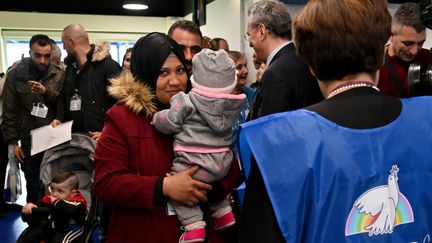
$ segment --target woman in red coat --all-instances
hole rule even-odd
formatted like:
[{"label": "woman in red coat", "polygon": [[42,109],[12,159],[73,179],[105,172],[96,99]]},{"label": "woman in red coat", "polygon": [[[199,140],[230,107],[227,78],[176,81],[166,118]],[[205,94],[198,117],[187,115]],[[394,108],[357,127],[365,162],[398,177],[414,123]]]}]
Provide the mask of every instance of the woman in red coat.
[{"label": "woman in red coat", "polygon": [[[172,96],[181,91],[186,91],[188,86],[188,76],[184,66],[184,56],[181,47],[169,37],[161,33],[152,33],[139,39],[133,48],[131,63],[131,72],[123,72],[118,78],[113,80],[108,92],[120,101],[107,112],[105,124],[95,152],[95,188],[97,196],[103,201],[112,205],[112,214],[108,234],[108,242],[159,242],[164,243],[177,242],[182,233],[178,219],[175,215],[167,215],[167,201],[174,201],[181,204],[194,205],[212,198],[225,196],[238,182],[239,170],[235,163],[228,176],[222,181],[217,184],[211,185],[192,179],[191,175],[196,171],[195,167],[168,177],[164,177],[171,169],[173,157],[172,137],[158,132],[150,123],[155,112],[168,106]],[[227,232],[217,232],[212,229],[210,221],[208,242],[236,242],[236,229],[231,229]]]}]

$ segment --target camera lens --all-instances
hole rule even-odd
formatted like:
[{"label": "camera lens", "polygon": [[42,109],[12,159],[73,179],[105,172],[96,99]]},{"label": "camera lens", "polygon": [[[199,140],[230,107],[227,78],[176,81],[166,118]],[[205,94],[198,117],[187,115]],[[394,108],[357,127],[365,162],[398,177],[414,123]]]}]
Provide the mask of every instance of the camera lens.
[{"label": "camera lens", "polygon": [[421,72],[421,64],[417,63],[411,63],[408,70],[408,85],[409,83],[411,90],[414,86],[414,85],[420,82]]},{"label": "camera lens", "polygon": [[411,90],[415,97],[416,96],[427,95],[431,95],[432,93],[432,66],[424,64],[415,63],[411,63],[409,67],[408,72],[408,82]]}]

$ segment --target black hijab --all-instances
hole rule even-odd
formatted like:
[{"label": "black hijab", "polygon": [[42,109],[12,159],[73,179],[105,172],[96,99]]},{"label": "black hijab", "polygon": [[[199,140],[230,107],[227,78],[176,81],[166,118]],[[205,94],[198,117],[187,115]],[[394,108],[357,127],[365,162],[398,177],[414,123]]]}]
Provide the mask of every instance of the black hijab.
[{"label": "black hijab", "polygon": [[[131,72],[137,81],[148,84],[152,88],[155,93],[156,89],[156,83],[162,66],[171,52],[175,54],[184,66],[186,62],[182,48],[170,37],[162,33],[156,32],[152,32],[138,40],[133,47],[131,58]],[[187,91],[190,91],[190,83],[188,80]]]}]

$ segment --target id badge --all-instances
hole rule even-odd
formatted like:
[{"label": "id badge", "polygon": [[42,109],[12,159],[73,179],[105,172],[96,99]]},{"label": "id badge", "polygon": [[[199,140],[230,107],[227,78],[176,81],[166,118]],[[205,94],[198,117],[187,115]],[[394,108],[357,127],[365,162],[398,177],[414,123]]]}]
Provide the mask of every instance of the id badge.
[{"label": "id badge", "polygon": [[168,216],[176,215],[176,213],[173,206],[170,202],[168,202],[166,208],[166,212]]},{"label": "id badge", "polygon": [[48,108],[46,107],[44,103],[37,103],[39,104],[34,104],[31,111],[31,115],[42,118],[46,118],[48,112]]},{"label": "id badge", "polygon": [[81,109],[81,96],[77,94],[75,94],[72,98],[70,102],[70,111],[80,111]]}]

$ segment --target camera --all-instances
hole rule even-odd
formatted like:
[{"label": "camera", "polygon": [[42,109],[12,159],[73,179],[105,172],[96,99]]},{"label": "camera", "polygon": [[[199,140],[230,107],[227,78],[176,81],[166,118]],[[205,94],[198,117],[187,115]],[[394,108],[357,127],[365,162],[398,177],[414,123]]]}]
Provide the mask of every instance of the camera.
[{"label": "camera", "polygon": [[415,95],[413,96],[432,95],[432,66],[425,64],[416,63],[412,63],[409,67],[408,72],[408,83],[410,87],[411,93]]},{"label": "camera", "polygon": [[[413,63],[409,65],[408,74],[408,83],[410,87],[411,93],[415,96],[428,95],[432,95],[432,66],[425,64],[417,63]],[[432,0],[420,0],[419,3],[420,7],[421,21],[424,26],[432,30]]]},{"label": "camera", "polygon": [[419,1],[421,16],[421,20],[423,25],[428,28],[431,29],[432,29],[432,0],[422,0],[420,1]]}]

